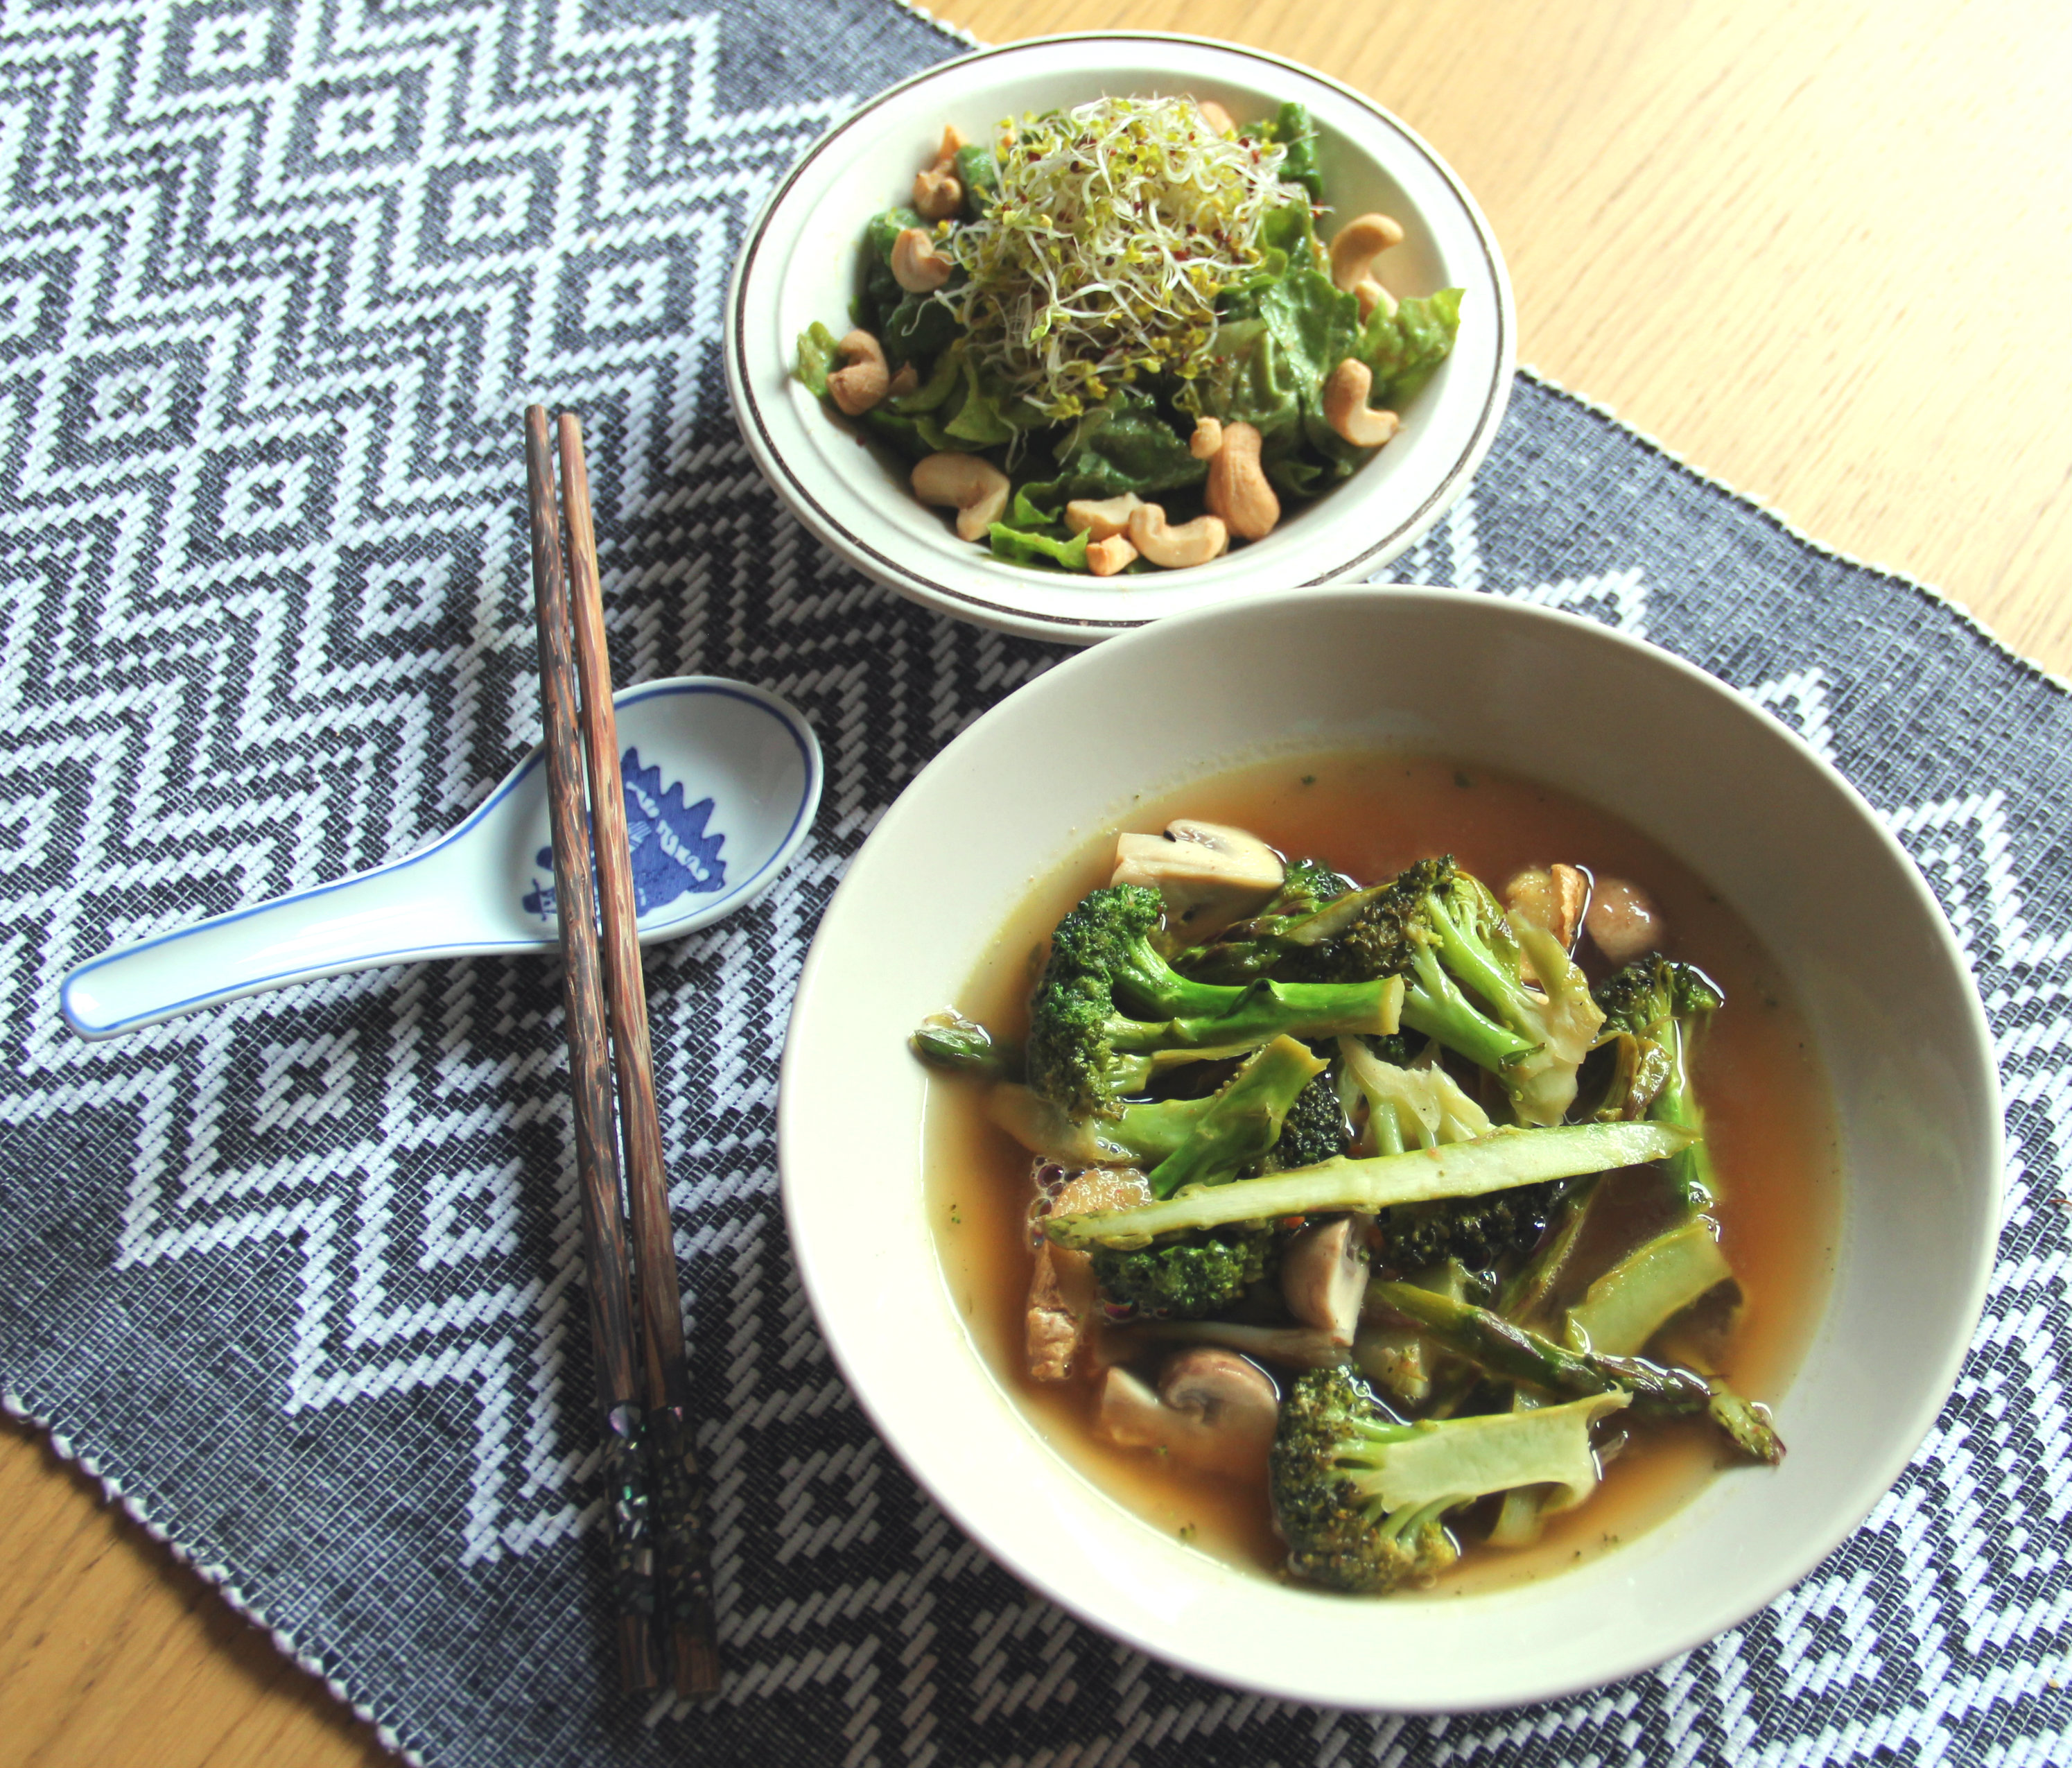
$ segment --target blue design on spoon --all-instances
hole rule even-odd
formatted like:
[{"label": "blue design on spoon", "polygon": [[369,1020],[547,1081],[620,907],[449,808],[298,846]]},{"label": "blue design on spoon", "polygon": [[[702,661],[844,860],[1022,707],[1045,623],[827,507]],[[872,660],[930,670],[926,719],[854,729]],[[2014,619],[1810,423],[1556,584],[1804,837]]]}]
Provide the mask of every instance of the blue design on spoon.
[{"label": "blue design on spoon", "polygon": [[[685,894],[709,893],[724,888],[727,870],[719,852],[725,841],[724,833],[707,833],[707,824],[715,802],[709,796],[687,805],[680,782],[664,787],[659,766],[642,768],[637,747],[628,749],[622,758],[622,776],[636,913],[643,915]],[[551,845],[541,848],[534,862],[549,875],[532,878],[530,889],[520,898],[520,907],[542,921],[552,921],[556,913]]]},{"label": "blue design on spoon", "polygon": [[628,748],[621,761],[637,911],[644,914],[684,894],[715,892],[726,885],[726,864],[719,856],[725,834],[705,833],[714,802],[709,796],[686,805],[683,784],[672,783],[664,792],[659,767],[641,767],[637,748]]}]

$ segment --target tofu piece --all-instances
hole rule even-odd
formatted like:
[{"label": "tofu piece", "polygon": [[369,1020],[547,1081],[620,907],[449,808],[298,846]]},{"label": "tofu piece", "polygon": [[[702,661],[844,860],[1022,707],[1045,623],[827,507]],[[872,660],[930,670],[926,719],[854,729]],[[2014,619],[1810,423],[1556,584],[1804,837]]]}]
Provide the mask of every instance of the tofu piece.
[{"label": "tofu piece", "polygon": [[[1026,1316],[1026,1355],[1031,1379],[1048,1383],[1067,1380],[1084,1371],[1089,1342],[1100,1305],[1089,1252],[1060,1248],[1046,1240],[1036,1251]],[[1133,1206],[1152,1202],[1149,1184],[1141,1173],[1129,1168],[1093,1168],[1067,1182],[1052,1200],[1053,1211],[1060,1214]]]}]

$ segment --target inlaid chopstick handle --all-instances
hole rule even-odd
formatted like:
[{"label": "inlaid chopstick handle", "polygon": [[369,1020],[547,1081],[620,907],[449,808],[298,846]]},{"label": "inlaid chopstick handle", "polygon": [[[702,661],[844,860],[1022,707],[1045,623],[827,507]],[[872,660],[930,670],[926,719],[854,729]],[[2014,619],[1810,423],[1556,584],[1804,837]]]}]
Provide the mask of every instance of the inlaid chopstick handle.
[{"label": "inlaid chopstick handle", "polygon": [[655,1598],[652,1544],[648,1535],[644,1416],[635,1380],[636,1332],[631,1307],[631,1279],[623,1236],[610,1066],[598,942],[568,594],[546,412],[533,405],[525,413],[527,466],[540,656],[549,810],[564,967],[564,989],[577,1168],[585,1236],[594,1355],[605,1427],[603,1453],[622,1680],[628,1690],[652,1688],[656,1680],[648,1641]]},{"label": "inlaid chopstick handle", "polygon": [[639,1304],[647,1363],[652,1530],[675,1687],[684,1696],[704,1698],[718,1692],[720,1677],[701,1479],[685,1409],[690,1394],[673,1232],[657,1106],[602,593],[581,427],[574,414],[562,413],[557,427],[569,545],[571,613],[594,833],[604,962]]}]

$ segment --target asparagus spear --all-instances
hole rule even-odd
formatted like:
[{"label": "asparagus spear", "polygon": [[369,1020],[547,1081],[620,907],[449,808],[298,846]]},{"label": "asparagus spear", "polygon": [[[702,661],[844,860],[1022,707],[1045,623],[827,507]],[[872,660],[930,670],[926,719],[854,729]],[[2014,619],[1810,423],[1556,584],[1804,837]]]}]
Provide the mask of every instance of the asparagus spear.
[{"label": "asparagus spear", "polygon": [[1781,1460],[1784,1449],[1764,1413],[1725,1386],[1688,1370],[1633,1358],[1574,1351],[1482,1309],[1402,1282],[1376,1282],[1369,1285],[1368,1302],[1403,1318],[1492,1375],[1570,1399],[1617,1390],[1629,1392],[1637,1416],[1708,1416],[1741,1452],[1771,1466]]}]

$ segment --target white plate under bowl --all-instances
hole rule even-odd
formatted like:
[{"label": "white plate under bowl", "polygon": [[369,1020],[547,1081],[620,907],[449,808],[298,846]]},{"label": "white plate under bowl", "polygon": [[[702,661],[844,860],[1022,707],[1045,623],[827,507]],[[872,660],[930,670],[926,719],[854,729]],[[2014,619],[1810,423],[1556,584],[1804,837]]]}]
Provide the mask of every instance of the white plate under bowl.
[{"label": "white plate under bowl", "polygon": [[[1511,393],[1516,323],[1507,272],[1485,218],[1453,173],[1411,129],[1359,93],[1298,64],[1228,43],[1150,32],[1042,38],[940,64],[877,97],[821,139],[786,179],[751,228],[736,265],[726,309],[725,368],[737,421],[756,463],[804,525],[866,575],[942,612],[1031,637],[1083,644],[1178,613],[1276,586],[1370,575],[1411,545],[1461,495],[1492,441]],[[1397,294],[1420,296],[1452,286],[1465,290],[1454,351],[1404,409],[1404,430],[1353,477],[1314,504],[1294,507],[1272,535],[1200,568],[1104,578],[1018,567],[956,537],[939,512],[919,506],[906,486],[906,463],[865,445],[791,378],[798,335],[816,320],[845,331],[863,226],[871,216],[900,201],[949,122],[980,140],[1004,117],[1111,97],[1183,94],[1217,100],[1241,120],[1270,114],[1285,100],[1303,102],[1316,118],[1326,194],[1338,219],[1379,209],[1403,224],[1407,238],[1382,260],[1379,271]]]},{"label": "white plate under bowl", "polygon": [[[1698,670],[1653,648],[1560,613],[1449,590],[1300,588],[1177,619],[1082,654],[1024,687],[949,746],[898,799],[859,853],[824,917],[800,978],[783,1063],[779,1113],[782,1191],[804,1282],[834,1355],[878,1429],[939,1504],[1010,1570],[1094,1626],[1173,1663],[1230,1684],[1302,1701],[1395,1711],[1498,1708],[1555,1697],[1651,1667],[1740,1622],[1808,1573],[1868,1514],[1918,1445],[1951,1387],[1981,1306],[1999,1219],[2003,1162],[1996,1073],[1986,1025],[1959,951],[1920,874],[1856,792],[1782,725]],[[1825,1315],[1775,1414],[1790,1452],[1781,1468],[1719,1477],[1679,1511],[1619,1548],[1542,1581],[1433,1601],[1348,1599],[1277,1583],[1185,1547],[1103,1492],[1050,1446],[972,1345],[949,1292],[926,1214],[919,1159],[926,1077],[904,1041],[919,1018],[953,998],[1030,883],[1145,796],[1271,754],[1394,745],[1523,772],[1622,816],[1704,877],[1757,934],[1794,983],[1833,1086],[1844,1186],[1837,1264]]]}]

